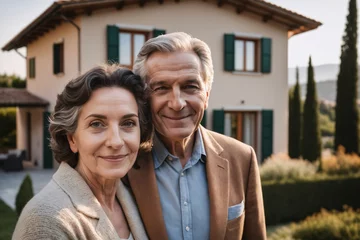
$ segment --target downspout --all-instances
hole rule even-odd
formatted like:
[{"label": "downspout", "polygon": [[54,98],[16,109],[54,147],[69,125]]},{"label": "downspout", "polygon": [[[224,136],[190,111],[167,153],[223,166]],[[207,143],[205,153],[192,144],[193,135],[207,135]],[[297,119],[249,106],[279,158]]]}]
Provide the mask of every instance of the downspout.
[{"label": "downspout", "polygon": [[17,50],[19,49],[15,49],[15,52],[19,55],[26,60],[27,58],[22,54]]},{"label": "downspout", "polygon": [[73,21],[62,14],[61,15],[61,16],[65,21],[70,23],[71,24],[77,29],[78,35],[78,75],[82,74],[81,73],[81,60],[80,55],[81,57],[81,51],[80,47],[81,43],[80,38],[80,27]]}]

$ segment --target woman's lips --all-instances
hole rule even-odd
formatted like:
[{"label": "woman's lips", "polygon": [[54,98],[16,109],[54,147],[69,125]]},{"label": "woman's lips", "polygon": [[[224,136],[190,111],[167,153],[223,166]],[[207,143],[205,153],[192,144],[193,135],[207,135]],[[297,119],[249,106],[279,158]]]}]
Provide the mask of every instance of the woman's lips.
[{"label": "woman's lips", "polygon": [[129,154],[124,154],[120,155],[115,155],[101,156],[99,157],[107,161],[114,162],[121,161],[125,159],[128,155]]}]

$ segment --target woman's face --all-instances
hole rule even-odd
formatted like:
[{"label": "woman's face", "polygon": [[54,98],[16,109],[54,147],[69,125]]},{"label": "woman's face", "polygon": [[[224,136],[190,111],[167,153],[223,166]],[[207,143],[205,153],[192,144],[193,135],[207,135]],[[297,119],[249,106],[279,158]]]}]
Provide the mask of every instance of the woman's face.
[{"label": "woman's face", "polygon": [[78,167],[80,167],[87,172],[89,172],[96,177],[106,179],[118,179],[124,176],[130,169],[133,165],[137,156],[140,143],[140,128],[138,114],[138,107],[135,99],[131,92],[125,89],[118,87],[106,87],[95,90],[92,94],[90,98],[83,106],[79,114],[77,126],[75,133],[67,135],[71,150],[75,153],[79,153]]}]

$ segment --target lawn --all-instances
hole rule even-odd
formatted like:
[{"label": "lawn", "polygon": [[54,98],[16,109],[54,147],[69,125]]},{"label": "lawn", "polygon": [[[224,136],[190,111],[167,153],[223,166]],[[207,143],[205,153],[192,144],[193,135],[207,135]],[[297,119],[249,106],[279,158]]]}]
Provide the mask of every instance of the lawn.
[{"label": "lawn", "polygon": [[17,219],[17,215],[15,211],[7,205],[4,201],[0,199],[0,239],[4,240],[11,239],[11,237],[15,227]]}]

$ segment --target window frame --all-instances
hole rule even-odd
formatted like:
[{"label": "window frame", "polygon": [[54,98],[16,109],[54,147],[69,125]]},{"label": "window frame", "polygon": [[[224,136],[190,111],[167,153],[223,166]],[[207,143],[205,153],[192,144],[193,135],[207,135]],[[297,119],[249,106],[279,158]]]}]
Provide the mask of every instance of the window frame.
[{"label": "window frame", "polygon": [[[236,47],[234,50],[234,71],[238,72],[253,73],[259,73],[260,71],[260,66],[259,68],[260,62],[260,58],[259,53],[260,53],[259,49],[260,45],[260,39],[256,38],[243,37],[235,36],[234,43],[236,46],[236,41],[243,41],[244,43],[243,66],[243,70],[236,69],[236,54],[237,56]],[[246,55],[246,42],[252,42],[255,44],[254,49],[255,49],[254,56],[254,70],[252,71],[247,70],[246,67],[247,60]]]},{"label": "window frame", "polygon": [[[253,135],[254,139],[254,146],[251,146],[254,148],[255,152],[258,152],[258,139],[259,141],[258,132],[259,116],[259,112],[254,110],[255,111],[241,111],[225,110],[224,113],[224,118],[226,114],[233,114],[237,116],[237,122],[236,127],[237,125],[236,134],[236,139],[242,142],[243,142],[244,124],[244,116],[245,114],[249,114],[254,115],[254,131]],[[238,127],[241,126],[240,128]]]},{"label": "window frame", "polygon": [[[119,64],[130,69],[132,69],[134,64],[134,60],[136,59],[136,56],[134,56],[134,35],[138,35],[140,34],[145,36],[144,44],[150,37],[151,31],[143,30],[137,30],[129,29],[119,28]],[[123,64],[120,62],[121,54],[120,47],[121,49],[120,42],[120,34],[122,33],[128,33],[131,35],[130,44],[131,44],[130,49],[131,56],[130,57],[130,65]]]}]

